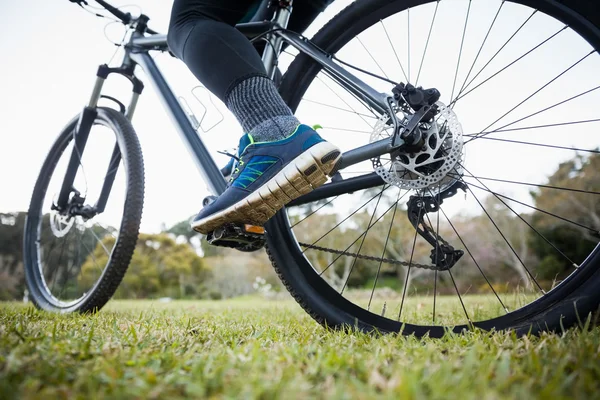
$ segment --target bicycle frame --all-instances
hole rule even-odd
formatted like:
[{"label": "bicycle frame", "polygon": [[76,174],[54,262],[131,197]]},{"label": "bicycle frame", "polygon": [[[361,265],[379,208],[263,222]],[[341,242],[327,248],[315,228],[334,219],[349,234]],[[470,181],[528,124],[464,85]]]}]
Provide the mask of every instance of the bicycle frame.
[{"label": "bicycle frame", "polygon": [[[149,78],[188,148],[199,170],[213,194],[220,195],[226,188],[226,180],[190,121],[182,106],[169,86],[149,52],[154,51],[168,51],[167,36],[163,34],[144,35],[148,18],[142,14],[138,20],[136,29],[125,48],[125,55],[121,68],[109,68],[105,65],[100,66],[97,75],[97,79],[88,105],[81,114],[77,130],[76,144],[79,151],[73,151],[57,204],[59,210],[65,210],[85,142],[95,116],[95,109],[100,98],[103,84],[110,73],[117,73],[125,76],[133,83],[133,94],[125,114],[131,121],[138,99],[142,92],[143,84],[134,74],[136,65],[141,66]],[[263,53],[263,61],[268,74],[272,78],[275,73],[279,54],[284,42],[316,61],[331,78],[363,101],[377,113],[389,116],[396,129],[400,127],[393,111],[394,100],[390,95],[376,91],[361,80],[333,61],[331,56],[316,46],[311,41],[299,34],[286,30],[292,8],[278,7],[271,21],[238,24],[236,28],[250,39],[264,37],[268,42]],[[291,202],[289,206],[298,205],[348,192],[365,189],[383,184],[383,180],[375,173],[346,179],[340,179],[322,186],[310,193]],[[349,166],[395,150],[404,143],[398,136],[394,144],[392,137],[368,144],[344,153],[337,170],[341,170]],[[109,168],[100,196],[96,205],[97,213],[103,210],[115,177],[115,170]],[[111,158],[111,163],[118,160],[120,156],[117,146]]]}]

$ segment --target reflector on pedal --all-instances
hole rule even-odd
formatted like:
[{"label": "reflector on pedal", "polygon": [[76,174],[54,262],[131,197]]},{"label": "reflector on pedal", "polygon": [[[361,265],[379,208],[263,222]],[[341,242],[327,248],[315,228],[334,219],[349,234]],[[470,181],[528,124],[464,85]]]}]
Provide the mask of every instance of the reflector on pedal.
[{"label": "reflector on pedal", "polygon": [[253,225],[245,224],[244,227],[245,231],[247,232],[259,234],[263,234],[265,233],[265,229],[262,227]]}]

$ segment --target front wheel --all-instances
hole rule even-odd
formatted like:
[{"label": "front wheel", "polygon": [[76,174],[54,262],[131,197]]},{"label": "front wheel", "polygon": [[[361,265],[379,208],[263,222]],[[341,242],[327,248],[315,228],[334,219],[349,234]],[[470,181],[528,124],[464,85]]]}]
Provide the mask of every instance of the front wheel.
[{"label": "front wheel", "polygon": [[[381,93],[389,93],[398,81],[441,91],[439,118],[419,126],[424,139],[422,147],[382,156],[340,171],[339,179],[354,180],[350,190],[316,200],[299,200],[278,213],[267,225],[267,243],[274,267],[292,295],[311,316],[324,325],[439,337],[449,330],[460,332],[473,326],[488,330],[514,329],[520,332],[558,330],[581,322],[598,306],[600,214],[598,171],[600,164],[600,79],[596,73],[600,68],[600,13],[594,1],[520,0],[516,1],[426,0],[357,0],[322,28],[312,41],[343,65]],[[321,135],[346,151],[390,135],[389,116],[379,115],[359,97],[348,92],[304,54],[292,62],[279,88],[283,97],[302,122],[322,124]],[[407,118],[411,110],[397,109],[399,119]]]},{"label": "front wheel", "polygon": [[[24,231],[24,262],[27,286],[33,303],[39,308],[49,311],[64,312],[94,312],[103,307],[116,291],[127,269],[136,245],[142,213],[144,190],[144,167],[139,142],[131,124],[121,113],[109,108],[99,108],[84,148],[77,145],[75,140],[78,117],[74,118],[63,130],[53,145],[42,167],[33,192]],[[68,199],[68,206],[61,210],[57,209],[58,199],[72,153],[77,161],[76,173]]]}]

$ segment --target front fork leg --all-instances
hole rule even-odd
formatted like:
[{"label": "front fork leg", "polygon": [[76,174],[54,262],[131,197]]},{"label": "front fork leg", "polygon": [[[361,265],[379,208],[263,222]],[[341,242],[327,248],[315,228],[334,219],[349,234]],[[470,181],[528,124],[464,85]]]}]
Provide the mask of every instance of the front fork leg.
[{"label": "front fork leg", "polygon": [[[126,77],[132,82],[133,92],[129,106],[126,110],[125,117],[131,121],[144,85],[133,73],[133,67],[110,68],[106,65],[101,65],[98,69],[96,81],[88,105],[84,108],[74,131],[74,145],[66,172],[57,201],[53,208],[63,214],[70,212],[69,207],[70,196],[72,192],[76,191],[73,185],[90,132],[97,115],[97,105],[100,98],[104,82],[111,73],[117,73]],[[104,211],[121,159],[118,143],[116,142],[110,161],[99,199],[94,207],[85,206],[78,212],[88,218]]]},{"label": "front fork leg", "polygon": [[112,188],[119,165],[121,158],[121,153],[117,142],[114,147],[113,151],[103,185],[101,191],[99,198],[94,208],[97,215],[104,212],[110,192]]},{"label": "front fork leg", "polygon": [[97,116],[97,111],[95,107],[86,106],[82,112],[73,134],[75,136],[74,143],[67,169],[59,194],[56,205],[57,210],[61,213],[68,212],[69,197],[74,188],[73,185],[91,128]]}]

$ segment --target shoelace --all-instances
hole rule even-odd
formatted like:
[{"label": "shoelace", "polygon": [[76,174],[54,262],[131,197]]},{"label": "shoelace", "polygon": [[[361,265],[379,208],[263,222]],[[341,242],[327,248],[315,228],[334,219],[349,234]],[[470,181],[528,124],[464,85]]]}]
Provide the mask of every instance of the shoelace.
[{"label": "shoelace", "polygon": [[239,157],[230,153],[226,151],[216,151],[220,154],[226,155],[236,160],[237,161],[241,160],[240,159]]},{"label": "shoelace", "polygon": [[217,151],[218,153],[229,156],[230,157],[236,161],[232,166],[232,169],[229,180],[229,183],[228,187],[239,174],[240,170],[238,166],[244,165],[244,161],[243,161],[241,156],[239,157],[226,151]]}]

